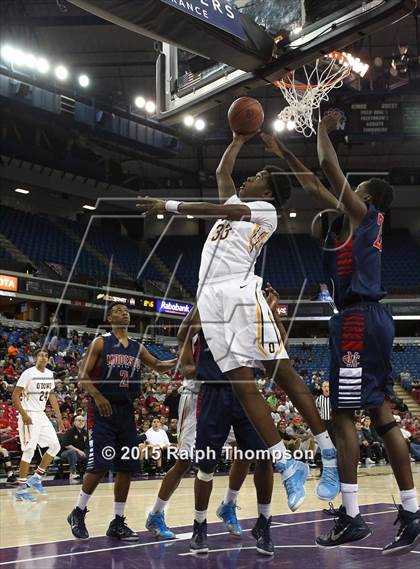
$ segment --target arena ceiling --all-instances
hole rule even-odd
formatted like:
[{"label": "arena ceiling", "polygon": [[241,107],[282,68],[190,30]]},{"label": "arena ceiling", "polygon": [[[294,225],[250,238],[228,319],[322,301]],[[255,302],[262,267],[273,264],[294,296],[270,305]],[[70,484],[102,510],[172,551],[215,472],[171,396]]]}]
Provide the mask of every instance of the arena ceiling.
[{"label": "arena ceiling", "polygon": [[[1,0],[0,5],[0,31],[1,43],[7,42],[60,61],[74,71],[88,74],[91,81],[89,94],[110,105],[129,104],[139,95],[149,99],[155,99],[155,65],[157,53],[152,40],[110,24],[77,8],[64,0]],[[58,191],[76,204],[107,192],[113,195],[135,195],[137,188],[153,193],[185,194],[187,187],[194,196],[214,188],[214,172],[229,135],[226,122],[227,104],[222,105],[203,114],[208,127],[201,133],[194,134],[181,124],[172,131],[182,142],[180,154],[172,158],[150,155],[146,152],[133,152],[110,141],[106,144],[74,131],[66,133],[62,142],[93,158],[119,164],[122,170],[112,178],[79,182],[73,172]],[[403,49],[413,58],[420,56],[419,16],[417,14],[346,49],[370,64],[372,71],[364,83],[345,87],[334,95],[333,104],[346,104],[363,99],[381,101],[392,96],[392,100],[401,101],[409,98],[420,104],[420,65],[389,80],[391,61],[398,62]],[[420,182],[419,163],[420,137],[393,136],[372,137],[356,136],[347,141],[342,137],[339,148],[344,168],[353,171],[387,171],[391,168],[400,175],[401,185]],[[45,204],[49,196],[57,192],[57,184],[52,174],[48,181],[37,171],[26,167],[19,161],[1,167],[0,174],[3,178],[2,197],[21,179],[23,183],[33,183],[40,193],[45,192]],[[247,146],[237,163],[238,176],[247,175],[262,168],[267,159],[263,146],[256,140]],[[280,92],[270,85],[250,93],[261,101],[266,111],[266,123],[269,127],[283,106]],[[315,141],[287,135],[286,139],[293,150],[313,169],[317,169]],[[15,116],[17,130],[37,131],[37,115],[29,120]],[[27,163],[34,161],[28,146]],[[382,66],[374,66],[375,57],[382,60]],[[8,122],[8,138],[15,136]],[[53,155],[54,146],[50,140],[50,151]]]}]

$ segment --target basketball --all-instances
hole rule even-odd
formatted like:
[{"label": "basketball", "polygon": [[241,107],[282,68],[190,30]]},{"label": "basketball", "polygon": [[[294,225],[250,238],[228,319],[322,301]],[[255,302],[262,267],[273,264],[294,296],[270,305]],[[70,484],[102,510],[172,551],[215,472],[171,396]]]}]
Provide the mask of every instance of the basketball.
[{"label": "basketball", "polygon": [[258,100],[250,97],[241,97],[233,102],[228,111],[228,119],[230,127],[233,132],[246,135],[254,133],[260,129],[264,121],[264,111],[262,106]]}]

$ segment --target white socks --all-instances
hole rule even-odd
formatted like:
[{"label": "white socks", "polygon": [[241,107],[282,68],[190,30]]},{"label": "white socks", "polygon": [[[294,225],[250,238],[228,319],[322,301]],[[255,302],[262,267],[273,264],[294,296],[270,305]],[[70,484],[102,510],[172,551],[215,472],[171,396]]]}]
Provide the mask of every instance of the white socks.
[{"label": "white socks", "polygon": [[278,463],[279,462],[285,464],[289,459],[285,456],[286,448],[283,441],[280,441],[280,442],[273,446],[268,449],[272,457],[274,462]]},{"label": "white socks", "polygon": [[157,497],[154,505],[151,511],[153,513],[159,513],[163,511],[168,503],[169,503],[169,499],[168,501],[165,501]]},{"label": "white socks", "polygon": [[201,523],[205,521],[207,516],[207,510],[201,511],[194,510],[194,520],[195,520],[199,523]]},{"label": "white socks", "polygon": [[[337,452],[328,432],[329,431],[325,431],[316,435],[315,434],[315,439],[320,448],[321,452],[321,456],[323,465],[327,467],[337,467]],[[323,456],[323,450],[331,450],[332,448],[335,452],[334,457],[328,458]]]},{"label": "white socks", "polygon": [[403,508],[405,510],[415,513],[419,508],[417,496],[416,488],[409,490],[400,490],[400,497]]},{"label": "white socks", "polygon": [[123,516],[125,507],[125,502],[114,502],[114,519],[117,515],[119,516]]},{"label": "white socks", "polygon": [[358,484],[351,484],[341,483],[340,485],[342,496],[342,505],[345,507],[347,515],[354,518],[359,514],[358,493]]},{"label": "white socks", "polygon": [[226,503],[232,502],[236,502],[240,491],[233,490],[229,488],[226,491],[225,497],[223,501],[223,503],[228,504]]},{"label": "white socks", "polygon": [[262,515],[260,514],[264,515],[267,520],[270,518],[271,514],[271,503],[267,504],[262,504],[258,503],[258,516]]},{"label": "white socks", "polygon": [[87,504],[89,500],[91,497],[91,495],[87,494],[81,490],[79,496],[77,504],[77,507],[82,510],[86,509]]}]

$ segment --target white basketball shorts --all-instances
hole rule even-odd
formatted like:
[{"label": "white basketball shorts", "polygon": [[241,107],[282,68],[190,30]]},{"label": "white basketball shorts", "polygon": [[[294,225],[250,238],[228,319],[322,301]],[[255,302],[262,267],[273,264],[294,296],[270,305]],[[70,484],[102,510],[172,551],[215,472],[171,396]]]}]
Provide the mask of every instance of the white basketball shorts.
[{"label": "white basketball shorts", "polygon": [[197,301],[204,335],[214,358],[223,373],[241,367],[255,367],[258,361],[284,359],[288,358],[271,310],[264,297],[261,289],[262,279],[257,276],[253,275],[244,280],[229,280],[205,285],[200,288]]},{"label": "white basketball shorts", "polygon": [[38,444],[41,448],[55,446],[59,443],[57,435],[52,424],[44,412],[36,411],[26,411],[32,421],[32,425],[26,425],[24,424],[20,415],[18,421],[18,429],[22,452],[28,449],[36,449]]},{"label": "white basketball shorts", "polygon": [[197,425],[196,411],[198,395],[189,391],[184,391],[181,395],[178,407],[179,411],[177,431],[178,439],[178,450],[188,454],[192,456],[192,450],[195,444]]}]

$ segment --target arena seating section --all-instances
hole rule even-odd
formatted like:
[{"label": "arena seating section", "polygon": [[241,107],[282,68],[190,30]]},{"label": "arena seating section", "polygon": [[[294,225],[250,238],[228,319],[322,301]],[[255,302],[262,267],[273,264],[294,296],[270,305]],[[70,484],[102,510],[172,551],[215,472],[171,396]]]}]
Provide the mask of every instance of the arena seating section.
[{"label": "arena seating section", "polygon": [[[18,211],[2,206],[0,218],[0,231],[35,264],[46,262],[59,263],[70,269],[78,249],[78,243],[65,234],[66,227],[79,237],[83,235],[85,228],[82,224],[73,221],[60,219],[56,224],[48,217]],[[308,287],[315,286],[324,280],[322,272],[321,252],[316,241],[308,235],[302,234],[288,235],[273,235],[268,244],[265,255],[261,255],[257,264],[257,272],[261,275],[264,266],[264,280],[269,281],[280,290],[289,289],[300,290],[305,276],[308,280]],[[388,291],[403,292],[417,286],[420,281],[420,246],[407,232],[401,231],[384,236],[383,279]],[[182,254],[176,276],[190,294],[194,295],[197,287],[199,266],[203,239],[196,236],[167,236],[159,244],[155,253],[171,271]],[[114,262],[134,280],[145,258],[140,251],[137,243],[129,238],[92,224],[87,237],[88,243],[107,260],[114,254]],[[107,278],[108,265],[84,248],[77,264],[76,273],[90,275],[102,280]],[[165,277],[149,263],[142,274],[142,279],[165,281]],[[8,252],[1,250],[0,259],[3,265],[9,260]],[[153,246],[156,240],[150,240],[149,244]]]}]

